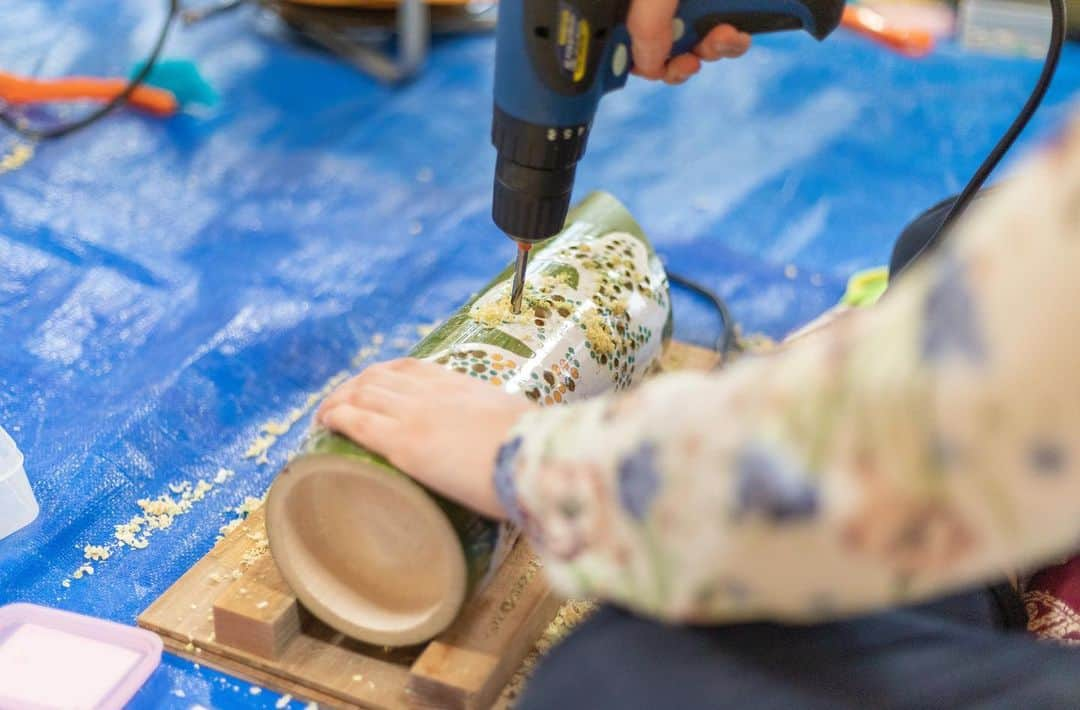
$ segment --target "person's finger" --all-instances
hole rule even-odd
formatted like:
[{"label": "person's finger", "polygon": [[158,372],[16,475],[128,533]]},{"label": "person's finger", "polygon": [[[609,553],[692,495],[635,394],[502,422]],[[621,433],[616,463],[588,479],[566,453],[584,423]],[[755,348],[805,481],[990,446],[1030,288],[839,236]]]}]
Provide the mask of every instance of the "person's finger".
[{"label": "person's finger", "polygon": [[627,19],[627,28],[631,36],[631,47],[635,73],[646,78],[659,79],[665,76],[665,63],[670,53],[673,40],[673,31],[672,24],[679,0],[635,0],[631,5]]},{"label": "person's finger", "polygon": [[317,422],[322,423],[323,414],[330,409],[340,405],[354,402],[358,392],[366,388],[376,387],[384,391],[400,394],[412,394],[424,388],[423,382],[416,382],[415,377],[391,366],[393,362],[374,364],[336,388],[317,408],[315,418]]},{"label": "person's finger", "polygon": [[386,362],[387,367],[391,369],[406,372],[413,372],[419,369],[423,369],[425,362],[413,357],[403,357]]},{"label": "person's finger", "polygon": [[701,67],[701,61],[697,56],[690,54],[684,54],[671,59],[667,64],[664,76],[664,81],[669,84],[676,85],[684,82],[699,71]]},{"label": "person's finger", "polygon": [[344,403],[329,410],[323,415],[323,422],[326,427],[345,436],[353,441],[378,453],[385,455],[396,443],[395,438],[400,429],[394,419],[381,414],[361,409]]},{"label": "person's finger", "polygon": [[418,382],[419,373],[401,360],[397,360],[371,366],[355,378],[346,386],[351,389],[359,387],[378,386],[397,392],[411,393],[424,388],[423,382]]},{"label": "person's finger", "polygon": [[361,385],[361,379],[370,368],[350,378],[336,388],[321,402],[316,410],[315,417],[316,422],[321,423],[322,416],[325,411],[342,404],[349,402],[354,390]]},{"label": "person's finger", "polygon": [[699,56],[707,62],[715,62],[719,59],[731,58],[744,55],[750,47],[750,36],[729,25],[718,25],[693,48],[693,53]]},{"label": "person's finger", "polygon": [[714,61],[725,58],[734,58],[744,55],[749,48],[751,41],[750,35],[739,31],[731,25],[718,25],[695,46],[694,53],[701,58],[707,61]]},{"label": "person's finger", "polygon": [[348,403],[360,409],[397,418],[404,405],[408,395],[403,395],[399,390],[389,389],[376,385],[362,387],[352,390]]}]

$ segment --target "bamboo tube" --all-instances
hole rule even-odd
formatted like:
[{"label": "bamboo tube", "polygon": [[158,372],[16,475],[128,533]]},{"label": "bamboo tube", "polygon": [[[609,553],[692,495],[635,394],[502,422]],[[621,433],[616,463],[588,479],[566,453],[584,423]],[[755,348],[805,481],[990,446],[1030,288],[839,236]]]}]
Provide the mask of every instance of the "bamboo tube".
[{"label": "bamboo tube", "polygon": [[[360,641],[389,646],[411,645],[430,639],[449,626],[470,594],[483,585],[504,558],[517,537],[511,526],[494,523],[424,489],[380,457],[335,434],[318,429],[273,483],[267,502],[267,524],[271,551],[283,576],[309,611],[332,627]],[[628,388],[640,380],[659,358],[672,329],[667,276],[647,239],[624,207],[609,195],[596,192],[571,211],[564,231],[534,251],[522,314],[515,316],[509,310],[510,270],[504,271],[474,298],[415,347],[410,355],[465,373],[545,406],[580,400],[600,393]]]}]

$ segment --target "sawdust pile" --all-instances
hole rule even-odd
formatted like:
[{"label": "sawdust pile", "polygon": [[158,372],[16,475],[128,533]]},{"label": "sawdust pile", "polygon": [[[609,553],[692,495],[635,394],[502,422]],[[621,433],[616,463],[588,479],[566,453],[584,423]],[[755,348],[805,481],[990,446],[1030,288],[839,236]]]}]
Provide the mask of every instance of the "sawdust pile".
[{"label": "sawdust pile", "polygon": [[155,532],[171,528],[177,517],[187,513],[197,504],[205,500],[208,494],[218,485],[226,483],[235,473],[230,469],[220,468],[212,480],[184,481],[169,483],[167,492],[153,498],[145,498],[137,501],[139,512],[125,522],[114,526],[113,540],[106,544],[86,544],[81,547],[85,561],[69,576],[60,582],[66,588],[71,587],[71,580],[78,580],[94,573],[93,562],[101,563],[111,558],[116,550],[127,548],[141,550],[149,546],[149,540]]},{"label": "sawdust pile", "polygon": [[501,325],[516,323],[524,324],[532,321],[532,305],[527,298],[523,297],[523,306],[520,313],[514,314],[509,295],[505,295],[501,297],[482,304],[476,304],[471,310],[469,315],[476,322],[488,327],[495,327]]},{"label": "sawdust pile", "polygon": [[586,333],[586,337],[597,354],[613,354],[616,344],[610,333],[610,328],[601,316],[594,310],[589,310],[582,318]]},{"label": "sawdust pile", "polygon": [[302,406],[292,409],[284,420],[272,420],[265,423],[260,427],[260,433],[250,445],[244,455],[245,459],[255,459],[257,464],[269,464],[268,452],[276,444],[280,437],[288,433],[296,423],[311,411],[339,385],[343,383],[349,376],[349,372],[340,372],[332,378],[318,391],[309,395]]},{"label": "sawdust pile", "polygon": [[520,313],[516,314],[512,310],[509,292],[511,285],[508,281],[503,286],[508,292],[497,299],[491,299],[484,303],[477,303],[471,309],[469,315],[474,321],[489,328],[510,324],[527,324],[533,321],[533,311],[537,308],[552,308],[552,302],[549,297],[559,286],[569,283],[569,275],[563,271],[553,275],[531,276],[525,287],[522,297],[522,308]]},{"label": "sawdust pile", "polygon": [[513,707],[543,656],[559,643],[576,627],[588,618],[598,607],[591,601],[569,601],[563,604],[555,618],[547,628],[523,662],[521,666],[508,683],[501,696],[497,706],[502,707]]}]

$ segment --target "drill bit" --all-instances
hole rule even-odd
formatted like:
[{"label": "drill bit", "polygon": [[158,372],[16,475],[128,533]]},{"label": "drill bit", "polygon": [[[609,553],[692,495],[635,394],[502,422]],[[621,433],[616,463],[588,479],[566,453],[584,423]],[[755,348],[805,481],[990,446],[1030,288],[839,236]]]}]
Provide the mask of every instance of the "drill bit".
[{"label": "drill bit", "polygon": [[518,242],[518,250],[515,263],[513,282],[510,299],[511,305],[511,311],[515,314],[520,314],[524,290],[526,273],[531,245],[523,242]]}]

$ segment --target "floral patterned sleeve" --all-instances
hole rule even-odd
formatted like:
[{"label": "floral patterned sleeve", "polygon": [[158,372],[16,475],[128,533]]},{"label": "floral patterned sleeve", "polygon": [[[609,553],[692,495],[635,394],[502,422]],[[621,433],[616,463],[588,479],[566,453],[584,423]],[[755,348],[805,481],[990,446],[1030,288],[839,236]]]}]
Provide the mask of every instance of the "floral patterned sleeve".
[{"label": "floral patterned sleeve", "polygon": [[877,306],[853,313],[771,355],[744,360],[719,373],[664,375],[630,393],[528,414],[499,454],[495,482],[502,503],[535,543],[557,588],[569,596],[602,598],[666,620],[700,622],[769,619],[811,621],[880,608],[991,579],[1077,547],[1080,542],[1080,120],[1057,143],[973,212],[941,253],[907,273]]}]

